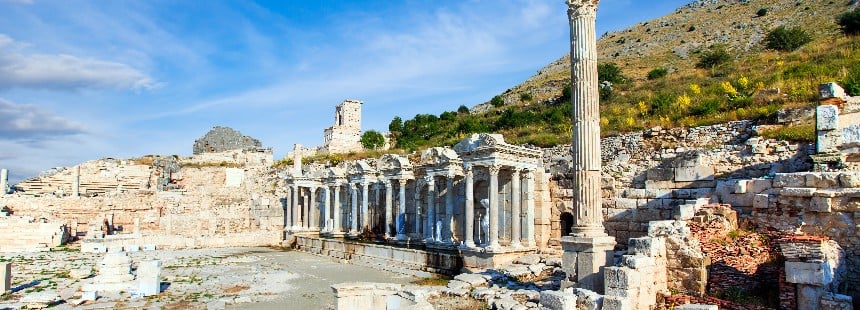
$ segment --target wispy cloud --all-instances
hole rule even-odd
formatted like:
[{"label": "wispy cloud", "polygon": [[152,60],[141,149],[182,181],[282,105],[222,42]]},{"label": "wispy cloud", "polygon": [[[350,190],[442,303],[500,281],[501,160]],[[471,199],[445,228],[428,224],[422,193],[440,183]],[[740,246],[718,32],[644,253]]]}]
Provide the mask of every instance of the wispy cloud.
[{"label": "wispy cloud", "polygon": [[147,75],[125,64],[64,54],[48,54],[28,53],[26,46],[3,34],[0,34],[0,89],[19,88],[51,89],[56,90],[73,90],[87,88],[113,88],[139,90],[153,89],[160,86],[155,80]]},{"label": "wispy cloud", "polygon": [[0,99],[0,139],[9,140],[32,141],[39,139],[46,139],[83,133],[86,131],[84,126],[73,121],[62,118],[49,111],[35,105],[14,103],[6,100]]}]

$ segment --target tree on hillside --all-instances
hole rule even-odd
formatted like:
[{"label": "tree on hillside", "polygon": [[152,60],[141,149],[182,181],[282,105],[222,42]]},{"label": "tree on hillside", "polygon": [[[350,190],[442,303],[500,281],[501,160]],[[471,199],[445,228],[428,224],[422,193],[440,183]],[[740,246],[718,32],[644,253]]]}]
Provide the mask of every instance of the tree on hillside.
[{"label": "tree on hillside", "polygon": [[855,9],[855,10],[841,14],[837,20],[837,24],[841,27],[843,32],[848,35],[860,35],[860,7]]},{"label": "tree on hillside", "polygon": [[793,51],[812,41],[812,37],[805,31],[799,27],[786,28],[785,26],[779,26],[768,33],[764,40],[765,46],[770,49],[787,52]]},{"label": "tree on hillside", "polygon": [[609,62],[607,63],[603,63],[598,65],[598,78],[599,82],[608,81],[613,84],[623,84],[626,80],[621,69],[614,63]]},{"label": "tree on hillside", "polygon": [[378,132],[373,130],[369,130],[362,134],[361,139],[362,146],[366,149],[377,149],[383,146],[386,143],[382,134]]},{"label": "tree on hillside", "polygon": [[696,65],[697,68],[708,69],[713,69],[720,66],[728,63],[732,60],[732,56],[729,54],[724,45],[714,45],[708,50],[701,52],[699,60]]},{"label": "tree on hillside", "polygon": [[470,111],[468,107],[464,105],[462,105],[458,108],[457,113],[462,114],[468,114]]}]

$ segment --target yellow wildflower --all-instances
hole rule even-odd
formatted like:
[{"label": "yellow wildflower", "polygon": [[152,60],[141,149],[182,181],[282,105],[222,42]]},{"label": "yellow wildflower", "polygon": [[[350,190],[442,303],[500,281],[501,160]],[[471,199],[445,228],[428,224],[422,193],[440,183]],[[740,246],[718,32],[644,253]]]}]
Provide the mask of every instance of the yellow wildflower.
[{"label": "yellow wildflower", "polygon": [[685,93],[682,95],[678,96],[677,100],[676,98],[676,103],[680,108],[685,109],[691,104],[691,100],[689,96]]},{"label": "yellow wildflower", "polygon": [[700,85],[696,84],[691,84],[689,88],[690,88],[690,91],[694,94],[692,95],[697,95],[701,94],[701,89]]},{"label": "yellow wildflower", "polygon": [[722,83],[721,86],[725,94],[732,96],[736,95],[737,94],[737,90],[734,87],[729,81],[726,81]]}]

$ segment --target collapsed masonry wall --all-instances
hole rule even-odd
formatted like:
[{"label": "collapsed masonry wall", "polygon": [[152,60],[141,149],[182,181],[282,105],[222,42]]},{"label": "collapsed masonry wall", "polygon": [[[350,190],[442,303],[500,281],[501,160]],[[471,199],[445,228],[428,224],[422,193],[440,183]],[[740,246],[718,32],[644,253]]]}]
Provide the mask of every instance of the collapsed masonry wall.
[{"label": "collapsed masonry wall", "polygon": [[181,168],[175,183],[178,189],[167,191],[143,190],[113,192],[91,197],[62,196],[56,195],[36,196],[19,193],[4,196],[1,204],[16,214],[59,221],[71,227],[73,234],[82,235],[92,228],[101,226],[105,223],[119,234],[124,235],[138,231],[137,241],[118,238],[116,242],[131,242],[135,244],[153,244],[166,248],[184,248],[189,247],[266,245],[279,244],[283,236],[283,194],[276,191],[280,186],[269,168],[260,166],[239,168],[211,166]]},{"label": "collapsed masonry wall", "polygon": [[149,162],[143,163],[136,160],[126,160],[107,158],[106,159],[92,160],[70,168],[57,168],[44,172],[36,177],[25,180],[16,184],[14,191],[30,195],[73,195],[77,194],[86,195],[101,195],[109,192],[146,190],[150,189],[151,185],[156,183],[156,171]]},{"label": "collapsed masonry wall", "polygon": [[[602,139],[604,224],[608,233],[620,244],[627,244],[627,239],[646,236],[649,221],[676,219],[688,219],[697,208],[710,202],[721,202],[744,208],[742,214],[747,215],[751,211],[752,201],[739,196],[723,195],[729,191],[732,180],[753,178],[787,172],[806,171],[812,167],[808,156],[815,151],[811,144],[764,139],[757,136],[755,124],[751,121],[739,121],[724,124],[691,128],[662,129],[658,127],[649,130]],[[569,174],[570,153],[568,145],[545,150],[544,165],[550,173],[550,203],[553,207],[549,219],[553,238],[559,238],[566,223],[562,221],[562,214],[572,212],[573,188]],[[711,199],[719,194],[721,200]]]},{"label": "collapsed masonry wall", "polygon": [[37,219],[29,216],[11,216],[5,211],[0,213],[0,235],[4,236],[0,240],[0,252],[17,252],[24,251],[28,252],[43,251],[47,251],[54,247],[60,246],[66,243],[69,239],[69,227],[62,223],[54,221],[48,221],[41,218]]},{"label": "collapsed masonry wall", "polygon": [[848,171],[846,172],[807,172],[784,174],[776,174],[772,179],[766,178],[734,181],[733,191],[722,195],[731,195],[732,199],[751,202],[752,210],[749,219],[759,230],[782,233],[788,235],[800,234],[812,236],[825,236],[839,244],[846,253],[845,265],[847,269],[845,285],[838,293],[852,296],[856,301],[860,296],[860,171]]}]

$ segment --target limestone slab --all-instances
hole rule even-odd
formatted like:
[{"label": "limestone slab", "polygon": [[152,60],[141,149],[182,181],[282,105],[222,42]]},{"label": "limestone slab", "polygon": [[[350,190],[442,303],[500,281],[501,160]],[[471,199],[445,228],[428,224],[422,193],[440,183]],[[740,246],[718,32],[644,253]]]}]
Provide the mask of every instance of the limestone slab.
[{"label": "limestone slab", "polygon": [[821,286],[829,284],[833,281],[833,274],[828,262],[785,262],[785,266],[786,282],[798,284],[803,284]]},{"label": "limestone slab", "polygon": [[544,291],[540,293],[540,305],[542,309],[553,310],[577,310],[577,296],[570,293],[566,293],[558,291]]}]

